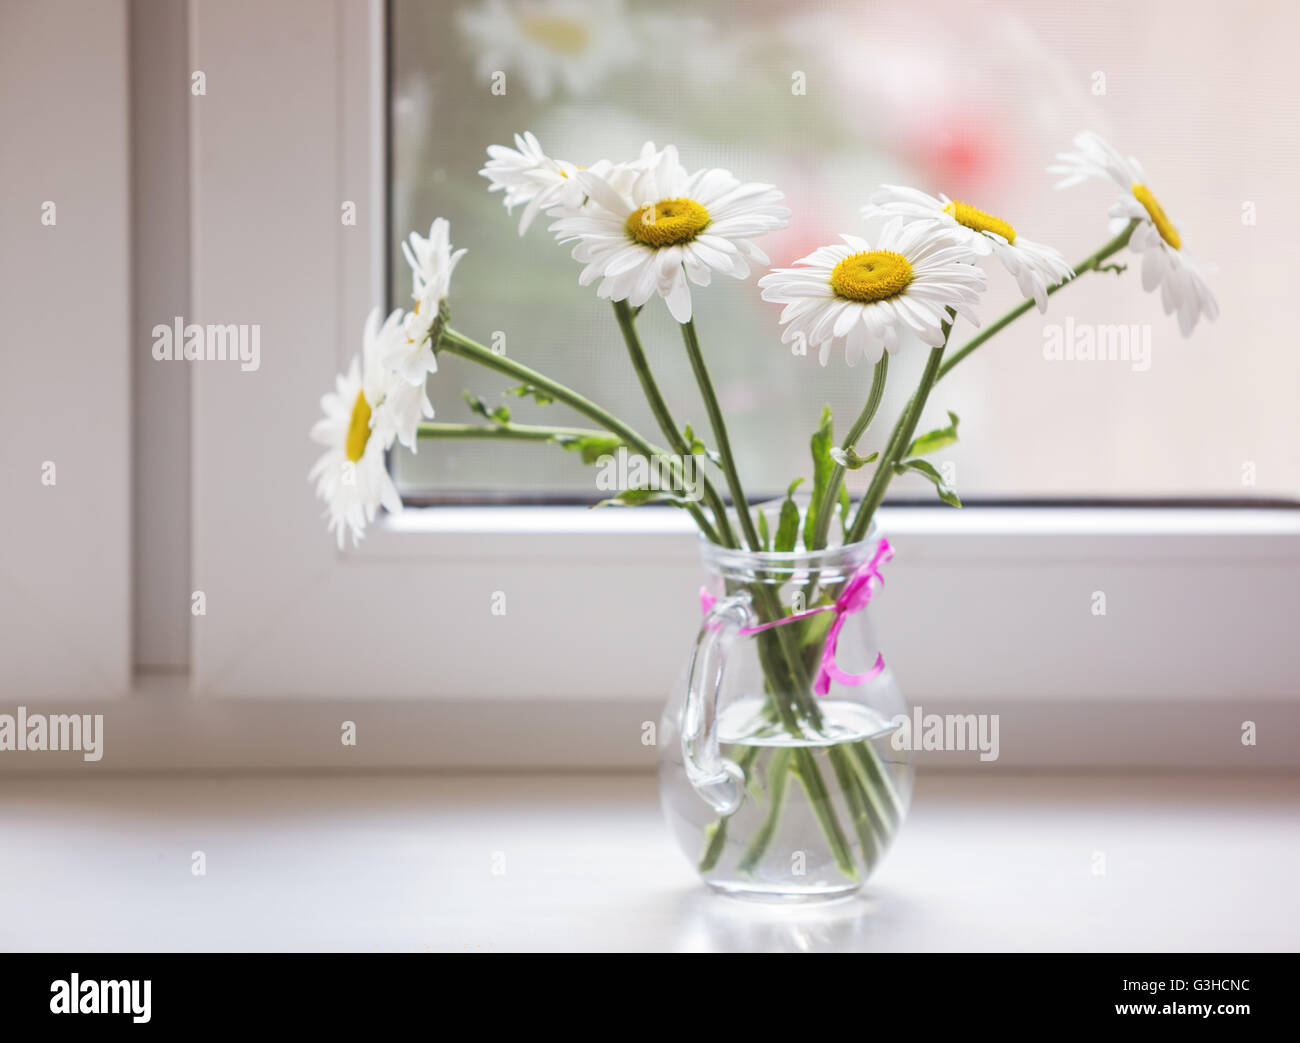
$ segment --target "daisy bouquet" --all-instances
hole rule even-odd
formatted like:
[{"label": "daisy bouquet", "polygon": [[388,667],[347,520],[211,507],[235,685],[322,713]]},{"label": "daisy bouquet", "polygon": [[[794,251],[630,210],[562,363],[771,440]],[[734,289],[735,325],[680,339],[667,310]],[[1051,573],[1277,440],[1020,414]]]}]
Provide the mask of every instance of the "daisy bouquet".
[{"label": "daisy bouquet", "polygon": [[[380,508],[401,509],[385,456],[395,442],[415,450],[423,440],[457,438],[534,441],[577,452],[591,465],[619,451],[644,457],[670,482],[621,489],[607,501],[627,506],[666,501],[688,512],[708,545],[759,555],[807,553],[868,542],[875,516],[893,477],[910,472],[930,480],[945,503],[961,502],[926,456],[957,440],[957,422],[918,434],[921,415],[937,383],[998,332],[1090,272],[1125,271],[1113,258],[1126,249],[1141,259],[1141,280],[1189,335],[1200,318],[1218,315],[1204,267],[1184,251],[1181,236],[1157,201],[1139,164],[1087,132],[1051,167],[1065,188],[1093,178],[1115,187],[1108,240],[1075,264],[970,203],[910,187],[882,186],[865,201],[860,215],[874,231],[822,246],[787,268],[772,268],[757,240],[787,225],[791,214],[775,186],[743,182],[724,169],[687,170],[674,147],[646,144],[638,157],[583,166],[548,155],[534,135],[525,132],[510,146],[492,145],[482,174],[526,234],[541,218],[582,267],[577,281],[611,304],[628,358],[658,428],[642,432],[587,395],[458,331],[450,323],[451,281],[463,250],[453,250],[447,221],[435,219],[426,236],[413,232],[402,248],[413,275],[412,303],[385,316],[373,311],[365,325],[361,353],[322,402],[325,415],[310,433],[326,449],[311,472],[339,545],[359,539]],[[813,431],[810,495],[795,498],[794,487],[771,513],[747,499],[739,464],[694,320],[696,306],[715,276],[746,280],[757,272],[762,299],[780,305],[781,341],[816,351],[823,367],[835,356],[872,367],[860,411],[837,443],[827,410]],[[835,646],[843,616],[870,596],[888,554],[883,540],[866,569],[822,584],[815,570],[802,576],[796,598],[786,600],[772,585],[755,581],[744,590],[747,630],[757,640],[766,721],[784,734],[818,737],[824,725],[820,701],[831,685],[863,683],[836,666]],[[816,761],[792,758],[787,771],[801,783],[839,872],[852,881],[866,874],[896,828],[903,804],[870,742],[831,747],[827,767],[841,793],[834,799]],[[562,426],[517,423],[508,410],[467,397],[478,423],[435,423],[425,384],[444,353],[466,359],[509,379],[518,395],[569,408],[581,421]],[[675,321],[707,416],[707,431],[684,425],[654,371],[637,328],[645,307],[665,307]],[[713,760],[691,779],[703,794],[712,783],[715,820],[706,832],[698,864],[706,874],[718,861],[750,764]],[[879,452],[862,455],[857,446],[878,418],[892,357],[901,351],[925,352],[924,369]],[[958,347],[948,342],[958,316],[977,326],[988,266],[1006,270],[1025,299]],[[788,785],[773,759],[764,778],[773,822]],[[774,830],[759,825],[741,862],[756,865]],[[870,468],[866,491],[855,505],[846,490],[846,472]]]}]

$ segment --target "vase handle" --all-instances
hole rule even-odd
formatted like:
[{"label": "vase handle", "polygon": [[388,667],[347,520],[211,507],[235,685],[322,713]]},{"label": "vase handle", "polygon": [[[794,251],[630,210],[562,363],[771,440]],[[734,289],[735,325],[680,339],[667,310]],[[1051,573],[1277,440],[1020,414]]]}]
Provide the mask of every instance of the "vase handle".
[{"label": "vase handle", "polygon": [[700,627],[688,674],[686,693],[681,720],[681,747],[688,780],[703,799],[721,816],[734,814],[744,799],[744,772],[736,763],[722,756],[717,729],[717,706],[723,678],[727,653],[741,628],[751,621],[750,596],[742,593],[717,601],[707,613]]}]

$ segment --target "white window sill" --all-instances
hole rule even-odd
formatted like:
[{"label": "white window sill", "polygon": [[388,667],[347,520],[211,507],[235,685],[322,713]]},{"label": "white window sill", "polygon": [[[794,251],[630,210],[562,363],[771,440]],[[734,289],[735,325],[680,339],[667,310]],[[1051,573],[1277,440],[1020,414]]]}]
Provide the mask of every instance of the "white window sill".
[{"label": "white window sill", "polygon": [[[1300,868],[1300,832],[1295,828],[1300,779],[1199,776],[992,776],[921,777],[912,815],[864,899],[806,911],[744,906],[706,894],[661,822],[654,780],[648,776],[490,776],[10,781],[0,792],[0,834],[19,859],[0,857],[0,914],[9,947],[21,951],[319,950],[484,951],[551,950],[972,951],[1293,951],[1300,947],[1300,909],[1291,897]],[[193,851],[206,854],[207,876],[191,874]],[[78,916],[65,915],[69,893],[78,894]],[[1105,875],[1093,873],[1098,853],[1105,859]]]},{"label": "white window sill", "polygon": [[[895,532],[929,532],[1026,533],[1030,532],[1093,533],[1300,534],[1300,505],[1296,509],[1223,507],[1043,507],[970,507],[959,510],[942,506],[885,506],[881,510],[882,525]],[[410,507],[395,515],[382,515],[373,531],[406,534],[573,532],[641,534],[695,534],[695,526],[684,511],[662,507],[643,508],[517,505]]]},{"label": "white window sill", "polygon": [[[913,537],[926,538],[927,549],[935,537],[965,548],[997,537],[998,546],[1019,556],[1069,558],[1094,554],[1094,545],[1078,541],[1078,537],[1112,537],[1109,557],[1200,556],[1211,562],[1226,557],[1267,558],[1300,561],[1300,508],[1112,507],[964,507],[885,507],[879,513],[879,529],[898,545]],[[381,514],[360,545],[343,553],[361,558],[407,553],[458,559],[464,550],[507,554],[511,548],[553,553],[581,538],[584,551],[641,559],[653,553],[680,553],[698,540],[697,529],[684,511],[664,507],[636,508],[520,505],[410,507],[395,515]]]}]

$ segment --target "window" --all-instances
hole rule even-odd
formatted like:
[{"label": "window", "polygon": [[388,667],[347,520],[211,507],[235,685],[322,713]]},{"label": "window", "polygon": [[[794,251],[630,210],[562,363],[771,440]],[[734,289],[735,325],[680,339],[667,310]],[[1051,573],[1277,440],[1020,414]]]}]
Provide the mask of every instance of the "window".
[{"label": "window", "polygon": [[[1046,316],[1032,312],[944,381],[929,402],[936,426],[949,408],[962,417],[962,441],[948,452],[963,498],[1291,498],[1300,486],[1300,424],[1292,404],[1300,370],[1288,314],[1271,303],[1285,293],[1300,220],[1289,199],[1300,142],[1300,70],[1287,51],[1300,26],[1300,10],[1281,4],[1256,19],[1221,4],[1146,4],[1028,0],[986,6],[936,2],[881,6],[831,0],[808,4],[575,0],[560,7],[478,0],[436,4],[393,0],[389,22],[392,300],[406,301],[410,278],[397,250],[402,236],[439,215],[450,218],[454,244],[470,248],[453,285],[453,324],[485,342],[500,333],[509,353],[579,387],[647,431],[654,428],[621,346],[609,307],[576,282],[579,266],[548,235],[544,217],[523,238],[478,173],[486,146],[532,129],[549,152],[580,163],[634,155],[643,140],[678,143],[688,166],[716,165],[782,187],[794,212],[790,229],[762,240],[774,264],[783,265],[843,233],[864,230],[857,210],[878,182],[909,183],[971,201],[1077,261],[1105,241],[1110,191],[1097,184],[1057,192],[1045,167],[1079,129],[1095,129],[1140,158],[1191,252],[1220,266],[1214,281],[1223,316],[1185,341],[1132,268],[1122,280],[1093,275],[1054,299]],[[723,278],[698,296],[698,321],[751,492],[775,492],[808,470],[805,438],[825,402],[844,425],[861,405],[870,373],[793,356],[778,340],[777,306],[760,302],[754,276],[743,282]],[[595,499],[593,471],[551,447],[442,442],[417,457],[399,453],[395,471],[406,494],[446,499]],[[641,318],[649,350],[681,420],[705,426],[676,329],[659,301]],[[1117,329],[1134,344],[1128,361],[1048,361],[1042,349],[1049,336],[1073,337],[1076,323]],[[440,420],[472,419],[460,397],[466,388],[491,399],[506,385],[478,368],[448,358],[430,388]],[[883,411],[865,444],[882,442],[923,361],[919,352],[897,359]],[[1020,299],[1011,278],[995,269],[981,314],[988,322]],[[918,478],[894,483],[899,498],[932,495]],[[491,91],[492,73],[505,73],[505,95]],[[512,404],[517,416],[533,416],[540,407]],[[972,333],[960,322],[954,346]]]},{"label": "window", "polygon": [[[330,698],[362,700],[388,722],[413,722],[403,764],[482,756],[484,763],[646,764],[647,750],[618,740],[656,713],[690,643],[699,577],[688,520],[673,512],[538,505],[429,507],[377,522],[358,551],[339,552],[325,534],[305,475],[317,453],[303,435],[316,417],[318,397],[357,351],[366,312],[384,297],[384,267],[398,275],[392,298],[404,296],[392,229],[425,226],[436,211],[452,217],[454,238],[484,261],[517,257],[516,225],[476,180],[482,145],[528,123],[510,115],[499,134],[477,136],[462,165],[467,214],[432,204],[416,217],[400,174],[391,195],[383,163],[389,80],[403,90],[400,69],[386,70],[385,17],[403,25],[402,5],[344,0],[321,6],[305,1],[252,8],[195,4],[190,65],[221,86],[191,107],[193,311],[200,321],[259,321],[264,365],[253,375],[213,366],[193,369],[193,586],[207,594],[207,616],[193,621],[192,683],[201,696],[302,702],[335,714]],[[1005,745],[1005,763],[1024,763],[1048,749],[1068,752],[1068,763],[1116,761],[1107,730],[1116,706],[1138,703],[1148,723],[1160,699],[1195,700],[1234,716],[1245,701],[1291,708],[1300,680],[1284,651],[1300,607],[1300,511],[910,510],[895,506],[884,521],[900,552],[891,566],[886,645],[909,699],[933,707],[998,703],[1033,739]],[[523,242],[572,294],[574,322],[601,311],[577,286],[573,263],[536,229]],[[491,480],[473,496],[519,497],[536,467],[493,458]],[[445,67],[439,114],[468,106],[467,68],[449,51]],[[437,376],[442,417],[453,418],[463,384],[487,393],[496,387],[452,372],[450,361]],[[1223,764],[1220,734],[1200,729],[1175,754]],[[532,495],[588,497],[588,474],[574,471],[574,485],[533,477]],[[477,333],[492,313],[471,298],[456,303],[458,322]],[[799,358],[798,374],[820,381],[845,371]],[[1088,607],[1094,590],[1109,592],[1109,615],[1097,624]],[[717,287],[750,308],[752,284]],[[357,203],[357,225],[339,224],[340,201]],[[443,477],[422,488],[464,492],[469,485]],[[507,616],[489,611],[496,589],[509,593]],[[1078,721],[1092,722],[1094,743],[1076,743]],[[423,48],[453,47],[434,32],[417,42]],[[786,470],[803,470],[804,448],[796,446]],[[435,468],[441,453],[421,451],[416,463]],[[393,169],[404,162],[393,119]],[[704,157],[742,168],[746,156]],[[1204,420],[1234,431],[1207,405]],[[1015,443],[1045,441],[1041,426]],[[666,362],[672,341],[655,340]]]},{"label": "window", "polygon": [[[305,476],[318,451],[304,436],[318,415],[318,397],[356,352],[371,305],[406,293],[390,257],[398,232],[446,211],[473,259],[526,257],[560,289],[572,322],[603,322],[598,304],[576,287],[573,263],[537,229],[518,247],[513,224],[475,177],[483,144],[528,125],[564,145],[585,123],[562,105],[535,123],[531,96],[510,97],[494,133],[464,134],[464,215],[432,197],[452,180],[420,187],[399,172],[391,185],[384,159],[408,135],[385,115],[412,79],[387,66],[389,29],[414,15],[382,0],[286,0],[258,5],[195,2],[104,5],[79,15],[58,5],[22,5],[24,59],[1,65],[16,145],[0,155],[17,216],[4,256],[11,344],[50,343],[49,351],[10,350],[9,437],[0,453],[13,503],[0,575],[1,682],[11,705],[111,714],[108,764],[115,768],[487,766],[648,767],[640,723],[656,716],[696,627],[699,575],[689,521],[672,510],[599,511],[548,504],[433,506],[379,519],[359,550],[336,551]],[[913,704],[1005,713],[1001,765],[1284,768],[1297,762],[1300,659],[1291,651],[1300,605],[1300,510],[1103,508],[886,509],[881,518],[899,550],[880,609],[889,658]],[[1266,425],[1294,423],[1287,339],[1270,336],[1290,296],[1279,248],[1293,220],[1272,189],[1295,167],[1288,110],[1240,108],[1238,126],[1204,125],[1185,151],[1157,75],[1114,60],[1131,44],[1093,26],[1122,26],[1136,40],[1156,31],[1144,9],[1077,10],[1068,35],[1056,4],[1011,7],[1075,68],[1107,72],[1107,130],[1136,109],[1130,130],[1174,184],[1226,162],[1213,138],[1251,141],[1250,162],[1206,190],[1190,225],[1225,235],[1243,200],[1259,203],[1250,248],[1207,242],[1206,256],[1218,257],[1225,318],[1178,348],[1181,407],[1196,412],[1176,433],[1128,443],[1128,456],[1166,452],[1142,490],[1172,489],[1172,475],[1256,454],[1260,496],[1294,488],[1294,436],[1265,444]],[[1111,374],[1085,429],[1066,414],[992,443],[999,421],[956,401],[977,457],[1020,469],[1047,453],[1031,491],[1089,491],[1080,477],[1138,417],[1172,426],[1139,380],[1162,372],[1159,353],[1149,374]],[[1225,99],[1282,99],[1292,66],[1275,55],[1287,37],[1203,8],[1179,21],[1178,45]],[[567,455],[493,461],[475,491],[466,460],[424,452],[417,464],[461,471],[406,473],[408,489],[481,499],[590,498],[587,471],[554,478],[538,468],[570,465]],[[149,353],[151,325],[180,313],[194,322],[260,324],[262,368],[157,363]],[[773,415],[794,418],[799,395],[848,409],[843,369],[781,358],[776,345],[753,356],[764,380],[789,360],[798,379],[764,386]],[[459,49],[435,34],[411,45],[437,50],[438,119],[466,119],[476,92]],[[580,376],[602,394],[634,400],[618,352],[590,349]],[[956,397],[1017,374],[1011,343],[940,388]],[[746,283],[715,286],[716,321],[764,322]],[[436,383],[444,417],[455,416],[461,384],[496,390],[447,366]],[[496,314],[467,278],[457,312],[475,333]],[[750,454],[751,486],[804,468],[802,446],[777,466]],[[549,322],[515,352],[548,352],[563,366],[567,345]],[[619,147],[679,133],[676,114],[628,132]],[[63,293],[62,273],[80,267],[107,274],[81,295]],[[181,669],[145,680],[131,676],[132,601],[139,661]],[[1190,91],[1197,121],[1218,111],[1180,71],[1164,77]],[[746,32],[777,24],[774,5],[744,5]],[[1043,228],[1070,227],[1061,197],[1048,194]],[[763,172],[758,152],[698,157]],[[355,750],[337,744],[340,720],[359,721],[364,739]],[[69,72],[44,60],[66,40],[80,41]],[[667,367],[676,347],[662,327],[650,331]],[[997,406],[1018,417],[1024,396],[997,391]],[[35,219],[44,200],[57,200],[57,230]],[[1183,492],[1230,493],[1234,485],[1188,482]],[[1244,720],[1259,724],[1259,747],[1239,744]],[[1289,27],[1290,8],[1274,4],[1269,26]],[[928,26],[966,17],[943,4]],[[720,24],[732,9],[708,4],[697,9]],[[506,617],[489,611],[496,590],[510,598]],[[206,74],[207,95],[190,94],[192,71]],[[73,142],[107,161],[77,164]],[[1090,612],[1098,589],[1108,595],[1105,617]],[[356,225],[339,222],[344,203],[356,204]],[[973,41],[992,29],[958,20]],[[767,148],[790,129],[775,117]],[[1216,358],[1217,382],[1198,366]]]}]

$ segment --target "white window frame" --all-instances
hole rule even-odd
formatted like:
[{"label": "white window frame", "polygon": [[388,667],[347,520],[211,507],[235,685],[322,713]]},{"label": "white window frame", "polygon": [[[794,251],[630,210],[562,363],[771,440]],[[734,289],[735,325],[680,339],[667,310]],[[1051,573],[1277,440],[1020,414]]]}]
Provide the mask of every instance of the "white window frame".
[{"label": "white window frame", "polygon": [[[0,250],[0,314],[3,318],[4,448],[0,450],[0,484],[5,518],[0,557],[0,707],[27,702],[122,695],[131,686],[131,358],[129,351],[131,246],[127,70],[127,12],[124,0],[113,0],[72,12],[67,4],[6,4],[0,34],[0,123],[6,140],[0,158],[4,243]],[[68,39],[69,24],[94,44],[73,63],[52,61]]]},{"label": "white window frame", "polygon": [[[592,512],[564,507],[431,507],[380,520],[359,550],[335,551],[305,477],[316,451],[306,437],[320,395],[357,350],[365,312],[384,301],[384,10],[379,0],[282,0],[271,5],[191,2],[192,67],[206,72],[209,94],[194,108],[192,206],[193,321],[261,323],[263,364],[256,374],[214,364],[193,367],[193,584],[207,595],[207,612],[192,630],[192,688],[205,697],[315,696],[469,700],[486,721],[504,699],[580,706],[584,700],[644,704],[663,699],[689,648],[700,579],[688,520],[665,510]],[[1050,706],[1104,716],[1107,706],[1183,703],[1293,707],[1300,693],[1300,663],[1291,634],[1300,615],[1300,514],[1288,510],[1053,508],[941,510],[885,508],[881,523],[899,550],[879,612],[889,657],[913,703]],[[358,226],[343,227],[338,216],[344,199],[358,203]],[[506,593],[506,615],[490,611],[495,591]],[[1106,616],[1092,612],[1096,591],[1106,594]],[[473,229],[461,229],[456,243],[473,247]]]}]

